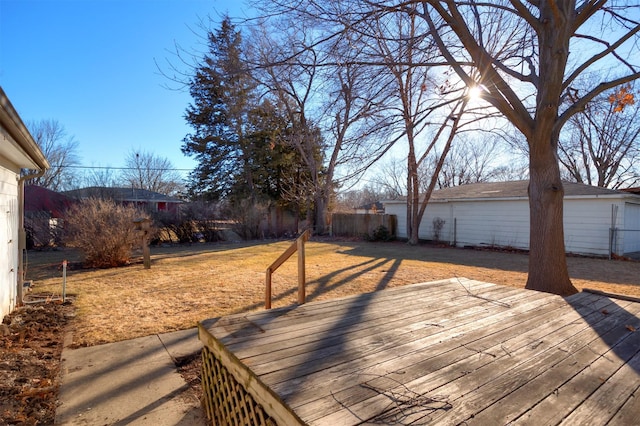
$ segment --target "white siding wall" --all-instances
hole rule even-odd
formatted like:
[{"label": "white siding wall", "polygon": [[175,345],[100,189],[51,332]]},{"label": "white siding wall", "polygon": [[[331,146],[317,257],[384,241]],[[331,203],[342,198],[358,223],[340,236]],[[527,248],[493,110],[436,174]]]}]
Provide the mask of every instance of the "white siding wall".
[{"label": "white siding wall", "polygon": [[516,200],[499,200],[491,202],[475,201],[455,203],[454,214],[457,224],[456,240],[458,246],[502,246],[523,249],[527,249],[529,245],[529,222],[528,203]]},{"label": "white siding wall", "polygon": [[640,204],[625,203],[624,208],[624,231],[618,233],[618,243],[622,248],[622,254],[640,252]]},{"label": "white siding wall", "polygon": [[[452,205],[448,203],[434,203],[427,206],[419,231],[419,238],[427,240],[435,240],[433,221],[435,218],[439,218],[445,221],[440,231],[439,238],[440,241],[452,244],[454,236],[453,231]],[[404,222],[406,222],[406,210],[404,216]],[[402,231],[406,234],[406,225]]]},{"label": "white siding wall", "polygon": [[[511,247],[525,250],[529,248],[529,208],[527,200],[499,200],[432,202],[427,208],[421,224],[419,235],[421,239],[433,240],[433,218],[438,217],[447,220],[441,232],[440,240],[454,243],[454,218],[456,222],[455,242],[457,246],[496,246]],[[606,256],[609,252],[609,229],[611,225],[611,204],[619,205],[618,226],[622,227],[625,220],[622,213],[625,202],[621,199],[592,199],[565,199],[564,214],[565,247],[567,252],[574,253]],[[402,203],[386,204],[386,213],[398,215],[398,237],[406,239],[406,205]],[[640,222],[640,210],[638,216]]]},{"label": "white siding wall", "polygon": [[[488,245],[509,246],[518,248],[527,249],[529,242],[528,202],[516,201],[475,201],[433,202],[428,205],[420,227],[419,233],[420,239],[433,240],[433,218],[440,217],[446,221],[440,236],[441,240],[452,244],[455,240],[457,246],[475,246]],[[406,205],[402,203],[386,205],[386,213],[398,215],[398,237],[407,239],[406,228]]]},{"label": "white siding wall", "polygon": [[0,320],[6,315],[15,307],[17,294],[18,242],[18,228],[19,224],[18,219],[18,190],[17,177],[16,173],[4,167],[0,163]]},{"label": "white siding wall", "polygon": [[398,203],[389,204],[385,203],[385,214],[395,215],[397,219],[397,223],[396,236],[399,238],[407,238],[406,231],[406,204]]},{"label": "white siding wall", "polygon": [[621,226],[624,220],[621,209],[625,206],[622,199],[593,198],[591,199],[565,199],[564,208],[564,221],[565,243],[567,252],[582,254],[591,254],[603,256],[609,256],[609,231],[612,220],[612,205],[618,205],[617,226]]}]

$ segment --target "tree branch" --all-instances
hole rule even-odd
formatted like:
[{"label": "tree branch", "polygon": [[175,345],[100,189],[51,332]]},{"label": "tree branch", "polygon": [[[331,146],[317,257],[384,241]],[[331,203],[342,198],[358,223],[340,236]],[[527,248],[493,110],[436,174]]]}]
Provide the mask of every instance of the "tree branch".
[{"label": "tree branch", "polygon": [[[449,26],[456,35],[473,59],[474,65],[481,75],[481,82],[489,89],[489,96],[484,98],[501,112],[527,137],[531,134],[533,126],[533,119],[516,94],[493,67],[494,60],[485,50],[480,47],[466,25],[463,18],[459,13],[455,2],[451,0],[446,0],[447,10],[442,6],[441,2],[433,0],[423,2],[432,6],[438,14]],[[425,6],[422,16],[428,23],[435,41],[443,55],[466,85],[470,87],[477,83],[457,63],[438,32]]]},{"label": "tree branch", "polygon": [[[563,90],[569,87],[576,78],[589,67],[595,63],[613,52],[625,42],[628,40],[640,30],[640,25],[637,25],[617,41],[610,45],[605,41],[588,36],[581,36],[576,34],[576,37],[588,38],[599,42],[607,46],[607,49],[591,57],[580,66],[567,78],[563,84]],[[635,71],[632,66],[624,61],[620,58],[617,58],[631,68],[631,71]]]},{"label": "tree branch", "polygon": [[632,74],[606,82],[601,83],[582,97],[578,99],[566,110],[559,117],[554,126],[557,129],[561,129],[564,124],[575,114],[583,110],[586,105],[598,95],[609,89],[616,87],[625,83],[633,81],[640,78],[640,71]]}]

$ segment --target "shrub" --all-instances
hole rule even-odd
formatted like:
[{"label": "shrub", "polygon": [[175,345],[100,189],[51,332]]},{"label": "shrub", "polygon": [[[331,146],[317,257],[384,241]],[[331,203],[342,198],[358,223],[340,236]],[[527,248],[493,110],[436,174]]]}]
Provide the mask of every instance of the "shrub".
[{"label": "shrub", "polygon": [[60,226],[62,221],[57,218],[52,218],[48,212],[41,211],[37,212],[31,212],[25,213],[25,219],[24,219],[26,235],[26,243],[28,249],[41,249],[52,248],[60,246],[62,242],[62,227]]},{"label": "shrub", "polygon": [[65,228],[66,245],[78,248],[82,253],[84,257],[85,266],[90,267],[104,268],[124,265],[130,262],[133,248],[141,245],[141,232],[135,229],[134,219],[146,216],[134,207],[119,205],[110,200],[92,199],[87,199],[71,207],[66,213]]},{"label": "shrub", "polygon": [[153,214],[154,221],[158,224],[160,229],[155,241],[155,243],[166,242],[172,242],[176,240],[181,243],[188,243],[204,241],[209,242],[221,241],[222,235],[217,225],[218,207],[216,204],[198,201],[184,204],[180,210],[179,216],[172,212],[157,212]]},{"label": "shrub", "polygon": [[152,241],[152,244],[155,244],[168,242],[170,243],[176,241],[180,243],[189,243],[194,241],[194,237],[197,232],[197,228],[193,220],[186,215],[175,216],[175,214],[166,212],[157,212],[153,214],[154,222],[158,224],[160,230]]},{"label": "shrub", "polygon": [[446,222],[445,220],[439,217],[435,217],[433,220],[433,230],[434,242],[438,243],[439,241],[440,243],[441,232]]},{"label": "shrub", "polygon": [[222,239],[221,233],[217,225],[217,221],[219,214],[219,208],[218,204],[210,202],[199,201],[189,203],[183,211],[183,218],[191,224],[185,226],[186,229],[194,228],[191,235],[194,241],[216,242]]},{"label": "shrub", "polygon": [[373,234],[369,237],[369,241],[389,241],[393,240],[393,236],[387,227],[383,225],[381,225],[374,229],[372,233]]},{"label": "shrub", "polygon": [[263,236],[261,230],[261,223],[267,214],[268,210],[267,206],[258,202],[252,203],[248,200],[242,200],[230,206],[229,213],[230,216],[234,222],[231,229],[244,239],[247,240],[257,239]]}]

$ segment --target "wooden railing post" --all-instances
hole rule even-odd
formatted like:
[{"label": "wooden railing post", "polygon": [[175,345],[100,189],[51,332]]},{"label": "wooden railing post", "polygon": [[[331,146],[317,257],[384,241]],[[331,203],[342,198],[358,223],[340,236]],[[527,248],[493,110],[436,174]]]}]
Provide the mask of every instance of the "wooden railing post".
[{"label": "wooden railing post", "polygon": [[272,273],[271,268],[270,266],[266,271],[266,280],[265,301],[265,309],[271,309],[271,277]]},{"label": "wooden railing post", "polygon": [[310,231],[308,230],[297,238],[295,242],[284,252],[266,269],[265,288],[265,309],[271,309],[271,294],[272,274],[288,259],[298,250],[298,304],[304,304],[306,299],[305,290],[306,277],[305,276],[305,255],[304,246],[305,242],[309,240],[310,236]]},{"label": "wooden railing post", "polygon": [[304,304],[306,299],[305,292],[305,283],[306,279],[305,274],[305,237],[308,231],[307,231],[297,240],[298,262],[298,304]]}]

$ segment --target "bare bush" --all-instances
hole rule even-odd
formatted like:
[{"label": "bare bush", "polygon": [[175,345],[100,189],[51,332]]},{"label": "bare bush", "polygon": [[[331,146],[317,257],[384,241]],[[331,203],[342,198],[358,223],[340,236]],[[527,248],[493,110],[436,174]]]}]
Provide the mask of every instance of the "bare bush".
[{"label": "bare bush", "polygon": [[153,215],[154,221],[159,225],[159,231],[154,242],[172,242],[176,240],[181,243],[187,243],[203,241],[208,242],[221,241],[223,237],[217,224],[218,214],[218,206],[213,203],[198,201],[182,205],[180,211],[179,215],[169,212],[155,212]]},{"label": "bare bush", "polygon": [[229,214],[234,222],[232,229],[245,240],[259,239],[264,236],[260,226],[263,219],[267,216],[268,210],[268,206],[258,203],[259,202],[252,203],[248,200],[242,200],[229,208]]},{"label": "bare bush", "polygon": [[27,245],[27,249],[43,249],[61,246],[62,230],[60,223],[61,221],[57,218],[52,218],[50,212],[39,211],[25,213],[25,225]]},{"label": "bare bush", "polygon": [[153,217],[154,221],[158,224],[159,230],[152,242],[152,244],[180,242],[181,243],[188,243],[193,242],[197,231],[197,226],[192,220],[182,215],[177,215],[167,212],[154,212]]},{"label": "bare bush", "polygon": [[445,220],[439,217],[435,217],[433,220],[433,234],[434,240],[436,243],[440,242],[441,232],[446,222]]},{"label": "bare bush", "polygon": [[76,247],[81,250],[84,256],[85,266],[90,267],[104,268],[125,265],[130,261],[133,248],[140,245],[141,239],[140,231],[136,230],[134,220],[146,215],[133,207],[120,205],[110,200],[94,199],[87,199],[72,207],[67,211],[65,223],[66,242],[68,246]]}]

